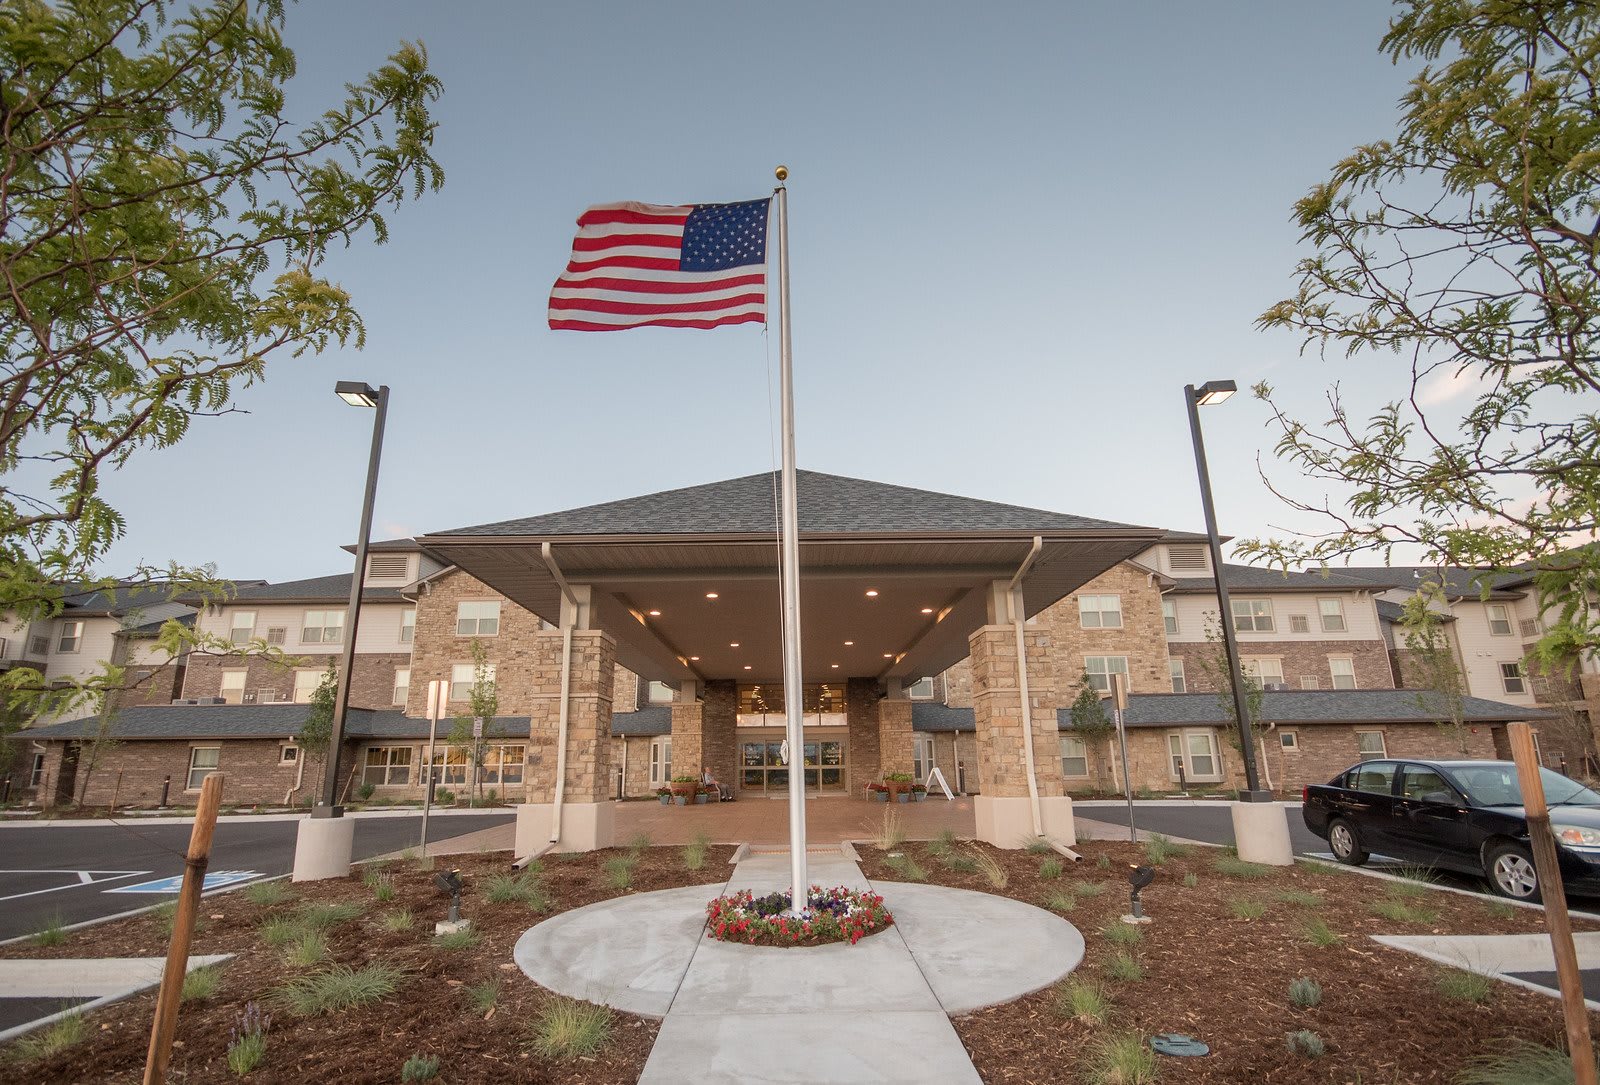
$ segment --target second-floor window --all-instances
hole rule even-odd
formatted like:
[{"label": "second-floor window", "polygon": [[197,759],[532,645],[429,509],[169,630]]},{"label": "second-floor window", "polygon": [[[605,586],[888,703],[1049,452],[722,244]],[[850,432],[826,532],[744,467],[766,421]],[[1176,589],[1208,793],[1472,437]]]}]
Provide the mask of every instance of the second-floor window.
[{"label": "second-floor window", "polygon": [[1284,678],[1281,659],[1273,657],[1271,658],[1245,658],[1241,660],[1242,671],[1248,677],[1253,679],[1263,688],[1281,687],[1284,683]]},{"label": "second-floor window", "polygon": [[1100,692],[1109,692],[1111,688],[1110,675],[1115,673],[1124,676],[1124,683],[1128,673],[1127,656],[1091,656],[1085,658],[1085,668],[1090,686]]},{"label": "second-floor window", "polygon": [[1352,658],[1330,657],[1329,662],[1333,689],[1357,689],[1357,682]]},{"label": "second-floor window", "polygon": [[315,670],[297,670],[294,675],[293,698],[294,703],[309,703],[313,695],[322,682],[323,672]]},{"label": "second-floor window", "polygon": [[1322,632],[1345,632],[1347,628],[1341,600],[1337,598],[1324,598],[1318,600],[1318,606]]},{"label": "second-floor window", "polygon": [[256,611],[239,611],[235,610],[231,615],[229,639],[231,643],[238,645],[246,644],[253,638],[256,621]]},{"label": "second-floor window", "polygon": [[1169,670],[1171,681],[1171,690],[1175,693],[1186,693],[1186,682],[1184,666],[1184,660],[1180,658],[1171,658],[1169,662]]},{"label": "second-floor window", "polygon": [[[464,702],[470,699],[472,687],[476,681],[476,666],[470,663],[452,665],[449,699],[454,702]],[[484,669],[486,681],[492,685],[495,681],[496,669],[494,664],[487,664]]]},{"label": "second-floor window", "polygon": [[62,624],[57,647],[58,653],[69,654],[77,652],[81,649],[84,623],[80,621],[70,621]]},{"label": "second-floor window", "polygon": [[500,603],[496,601],[463,601],[458,603],[457,626],[457,636],[497,636],[500,616]]},{"label": "second-floor window", "polygon": [[409,691],[410,668],[406,667],[396,668],[392,699],[392,703],[399,706],[407,705]]},{"label": "second-floor window", "polygon": [[409,608],[402,612],[399,638],[401,643],[412,644],[414,639],[416,616],[416,608]]},{"label": "second-floor window", "polygon": [[1165,632],[1169,635],[1179,633],[1179,625],[1176,610],[1175,601],[1165,597],[1162,601],[1162,612]]},{"label": "second-floor window", "polygon": [[301,640],[304,644],[342,644],[345,616],[344,610],[316,610],[305,612]]},{"label": "second-floor window", "polygon": [[243,670],[222,671],[219,690],[223,701],[228,704],[242,704],[244,695],[247,672]]},{"label": "second-floor window", "polygon": [[1512,694],[1522,694],[1526,692],[1526,684],[1521,662],[1499,663],[1500,674],[1504,693]]},{"label": "second-floor window", "polygon": [[920,700],[931,700],[934,696],[934,681],[932,677],[924,677],[906,687],[906,694],[909,699]]},{"label": "second-floor window", "polygon": [[1230,602],[1235,630],[1239,632],[1274,632],[1274,625],[1271,601],[1266,599],[1232,599]]},{"label": "second-floor window", "polygon": [[1512,627],[1508,607],[1502,604],[1492,604],[1486,607],[1490,632],[1494,635],[1503,635],[1508,636],[1512,634]]},{"label": "second-floor window", "polygon": [[1099,594],[1078,596],[1081,626],[1086,629],[1093,628],[1121,628],[1123,623],[1120,605],[1120,596],[1113,594]]}]

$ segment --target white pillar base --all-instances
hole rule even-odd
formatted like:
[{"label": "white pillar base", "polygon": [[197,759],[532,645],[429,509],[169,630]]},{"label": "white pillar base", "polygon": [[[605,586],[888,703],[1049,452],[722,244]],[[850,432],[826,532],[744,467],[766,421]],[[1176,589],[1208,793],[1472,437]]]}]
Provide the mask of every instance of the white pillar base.
[{"label": "white pillar base", "polygon": [[[977,838],[1002,849],[1019,849],[1027,846],[1035,837],[1031,801],[1028,797],[996,797],[977,795],[974,799]],[[1039,800],[1045,837],[1055,842],[1070,847],[1077,844],[1071,798],[1066,796],[1042,796]]]},{"label": "white pillar base", "polygon": [[[585,852],[613,846],[614,841],[614,801],[594,803],[563,803],[561,835],[555,850],[565,852]],[[516,858],[522,858],[541,848],[550,841],[555,805],[551,803],[526,803],[518,805],[513,850]]]},{"label": "white pillar base", "polygon": [[347,816],[333,818],[304,817],[298,824],[292,876],[292,881],[297,882],[347,877],[350,872],[353,850],[354,820]]},{"label": "white pillar base", "polygon": [[1285,804],[1277,802],[1232,802],[1231,806],[1233,828],[1238,854],[1241,860],[1265,865],[1284,866],[1292,865],[1294,860]]}]

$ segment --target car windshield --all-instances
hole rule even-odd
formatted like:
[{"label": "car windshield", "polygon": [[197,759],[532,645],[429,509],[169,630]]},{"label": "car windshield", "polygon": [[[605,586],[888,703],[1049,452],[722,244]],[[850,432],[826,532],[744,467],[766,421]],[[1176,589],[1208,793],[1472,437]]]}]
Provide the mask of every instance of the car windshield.
[{"label": "car windshield", "polygon": [[[1514,764],[1487,763],[1479,766],[1453,766],[1450,771],[1463,788],[1471,801],[1477,806],[1521,806],[1523,802],[1520,784]],[[1600,794],[1554,771],[1541,768],[1540,773],[1546,800],[1549,805],[1600,805]]]}]

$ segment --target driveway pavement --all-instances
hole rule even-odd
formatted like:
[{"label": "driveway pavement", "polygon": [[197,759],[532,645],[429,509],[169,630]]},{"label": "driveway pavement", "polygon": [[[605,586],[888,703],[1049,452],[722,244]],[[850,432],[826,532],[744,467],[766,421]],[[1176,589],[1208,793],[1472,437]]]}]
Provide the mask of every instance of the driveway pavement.
[{"label": "driveway pavement", "polygon": [[[112,915],[172,899],[174,888],[154,883],[181,875],[191,824],[141,822],[90,825],[67,823],[0,825],[0,915],[0,940],[35,932],[56,917],[69,924]],[[291,871],[298,819],[220,818],[213,841],[208,889],[225,880],[238,884]],[[354,857],[364,859],[417,845],[420,816],[362,816],[355,817]],[[430,820],[430,837],[436,840],[512,822],[511,813],[457,814],[437,814]]]}]

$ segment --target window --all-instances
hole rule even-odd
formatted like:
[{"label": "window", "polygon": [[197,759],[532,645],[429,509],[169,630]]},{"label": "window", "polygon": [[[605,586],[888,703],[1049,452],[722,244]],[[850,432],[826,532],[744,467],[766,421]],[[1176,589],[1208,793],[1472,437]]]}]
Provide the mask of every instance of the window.
[{"label": "window", "polygon": [[410,783],[410,770],[413,750],[406,746],[383,746],[367,748],[362,782],[376,786],[402,786]]},{"label": "window", "polygon": [[256,611],[232,611],[229,638],[231,644],[241,645],[246,644],[253,638],[256,621]]},{"label": "window", "polygon": [[1319,598],[1318,605],[1321,628],[1323,632],[1345,632],[1347,628],[1341,600],[1337,598]]},{"label": "window", "polygon": [[1521,619],[1519,622],[1519,631],[1523,638],[1529,638],[1534,637],[1544,632],[1544,628],[1540,619],[1536,618],[1532,619]]},{"label": "window", "polygon": [[29,780],[29,787],[37,787],[41,784],[44,774],[45,754],[36,752],[33,757]]},{"label": "window", "polygon": [[1208,729],[1168,733],[1168,741],[1173,779],[1192,781],[1217,781],[1221,779],[1220,765],[1214,736]]},{"label": "window", "polygon": [[414,640],[416,613],[415,608],[408,608],[402,612],[399,638],[401,643],[411,644]]},{"label": "window", "polygon": [[651,787],[658,788],[668,785],[671,779],[672,753],[672,740],[670,736],[660,736],[651,739],[649,758],[649,782]]},{"label": "window", "polygon": [[927,735],[919,735],[914,737],[913,751],[913,778],[916,783],[924,783],[928,778],[934,763],[934,748],[932,736]]},{"label": "window", "polygon": [[1290,633],[1309,633],[1309,621],[1307,615],[1290,615]]},{"label": "window", "polygon": [[1176,611],[1175,601],[1168,598],[1162,598],[1162,610],[1165,633],[1169,635],[1178,634],[1179,626]]},{"label": "window", "polygon": [[1191,571],[1206,572],[1207,564],[1205,548],[1201,546],[1168,546],[1169,568],[1174,571]]},{"label": "window", "polygon": [[657,681],[650,681],[648,688],[648,699],[650,704],[668,704],[674,701],[677,691],[675,687],[668,683]]},{"label": "window", "polygon": [[199,790],[205,777],[218,770],[220,755],[220,747],[196,747],[191,749],[191,756],[186,786],[187,790]]},{"label": "window", "polygon": [[1300,675],[1300,688],[1303,690],[1315,690],[1320,689],[1320,681],[1317,675]]},{"label": "window", "polygon": [[1263,689],[1280,688],[1285,685],[1281,659],[1274,657],[1246,657],[1241,660],[1241,667],[1245,676],[1254,679]]},{"label": "window", "polygon": [[1370,793],[1383,794],[1390,794],[1396,770],[1396,764],[1386,762],[1359,767],[1348,774],[1348,786],[1352,789]]},{"label": "window", "polygon": [[1295,752],[1299,749],[1297,732],[1292,730],[1279,730],[1277,733],[1279,737],[1280,745],[1281,749],[1286,752]]},{"label": "window", "polygon": [[265,638],[268,645],[280,646],[286,643],[286,627],[278,626],[280,627],[268,627]]},{"label": "window", "polygon": [[920,700],[930,700],[934,698],[934,681],[932,677],[923,677],[905,688],[906,696],[911,699]]},{"label": "window", "polygon": [[1230,599],[1234,625],[1236,632],[1274,632],[1274,625],[1271,601],[1264,599]]},{"label": "window", "polygon": [[1409,765],[1404,768],[1402,776],[1402,796],[1408,799],[1454,802],[1456,797],[1453,788],[1435,771],[1415,765]]},{"label": "window", "polygon": [[42,634],[36,634],[31,637],[30,642],[29,655],[42,656],[48,655],[50,642],[48,635]]},{"label": "window", "polygon": [[1111,686],[1109,675],[1114,673],[1123,675],[1125,685],[1128,672],[1126,656],[1090,656],[1085,658],[1085,669],[1088,675],[1089,685],[1099,692],[1110,692]]},{"label": "window", "polygon": [[1522,665],[1519,661],[1499,664],[1500,675],[1504,692],[1510,694],[1523,694],[1527,691]]},{"label": "window", "polygon": [[520,744],[490,745],[486,750],[480,780],[487,785],[512,785],[522,783],[525,758],[525,746]]},{"label": "window", "polygon": [[1086,629],[1093,628],[1121,628],[1123,623],[1121,612],[1119,595],[1080,595],[1078,599],[1081,626]]},{"label": "window", "polygon": [[[1386,750],[1385,737],[1383,731],[1357,731],[1356,735],[1359,759],[1364,761],[1386,757]],[[1389,771],[1392,778],[1393,766],[1389,766]]]},{"label": "window", "polygon": [[392,700],[392,704],[400,706],[406,705],[409,695],[409,686],[411,667],[398,667],[395,672]]},{"label": "window", "polygon": [[1358,689],[1352,658],[1330,657],[1329,662],[1332,679],[1332,688],[1337,689]]},{"label": "window", "polygon": [[59,640],[57,646],[57,652],[65,654],[75,653],[80,650],[82,641],[83,627],[83,621],[70,621],[62,624]]},{"label": "window", "polygon": [[497,636],[500,616],[500,603],[496,601],[463,601],[458,603],[457,620],[457,636]]},{"label": "window", "polygon": [[468,758],[468,752],[466,746],[435,747],[432,760],[434,782],[446,785],[464,785],[466,781]]},{"label": "window", "polygon": [[1512,627],[1507,606],[1502,604],[1493,604],[1486,607],[1490,632],[1494,635],[1511,635]]},{"label": "window", "polygon": [[299,749],[296,745],[286,744],[280,747],[280,765],[293,765],[298,761]]},{"label": "window", "polygon": [[1087,748],[1084,739],[1062,735],[1059,740],[1059,744],[1062,773],[1065,778],[1088,778]]},{"label": "window", "polygon": [[[472,688],[476,681],[476,668],[473,663],[452,665],[449,699],[456,702],[469,701]],[[495,664],[485,664],[485,678],[491,684],[495,682],[496,670]]]},{"label": "window", "polygon": [[302,643],[311,644],[323,643],[330,644],[342,643],[345,615],[344,610],[318,610],[305,612],[301,638]]},{"label": "window", "polygon": [[1170,658],[1169,663],[1169,671],[1171,682],[1171,692],[1176,693],[1186,693],[1186,682],[1183,658]]},{"label": "window", "polygon": [[292,699],[295,703],[310,703],[314,694],[321,683],[324,672],[313,670],[299,670],[295,671]]},{"label": "window", "polygon": [[244,690],[247,672],[243,670],[230,670],[221,672],[219,694],[225,703],[235,705],[244,703]]}]

